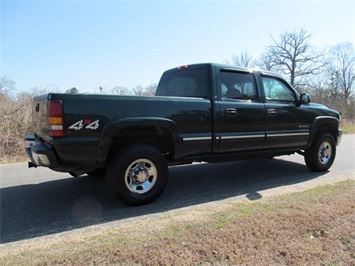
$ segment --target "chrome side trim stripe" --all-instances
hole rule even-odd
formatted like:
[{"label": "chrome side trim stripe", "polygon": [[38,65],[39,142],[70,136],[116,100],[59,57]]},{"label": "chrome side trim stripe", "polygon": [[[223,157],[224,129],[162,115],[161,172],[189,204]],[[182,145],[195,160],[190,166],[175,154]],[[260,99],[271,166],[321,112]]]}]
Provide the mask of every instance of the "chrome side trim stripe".
[{"label": "chrome side trim stripe", "polygon": [[206,140],[210,140],[213,138],[211,137],[187,137],[183,138],[183,141],[195,141]]},{"label": "chrome side trim stripe", "polygon": [[[302,132],[298,133],[278,133],[272,134],[274,133],[258,134],[243,135],[225,136],[218,136],[223,140],[242,139],[262,138],[266,137],[265,136],[270,138],[277,137],[285,137],[304,136],[308,136],[309,134],[309,132]],[[212,140],[212,136],[209,136],[205,137],[183,137],[183,141],[205,141]]]},{"label": "chrome side trim stripe", "polygon": [[223,140],[232,139],[239,139],[254,138],[264,138],[265,136],[265,134],[259,134],[255,135],[247,135],[231,136],[221,136],[222,141]]},{"label": "chrome side trim stripe", "polygon": [[309,132],[305,132],[301,133],[290,133],[274,134],[267,134],[267,137],[285,137],[300,136],[308,136],[309,134]]}]

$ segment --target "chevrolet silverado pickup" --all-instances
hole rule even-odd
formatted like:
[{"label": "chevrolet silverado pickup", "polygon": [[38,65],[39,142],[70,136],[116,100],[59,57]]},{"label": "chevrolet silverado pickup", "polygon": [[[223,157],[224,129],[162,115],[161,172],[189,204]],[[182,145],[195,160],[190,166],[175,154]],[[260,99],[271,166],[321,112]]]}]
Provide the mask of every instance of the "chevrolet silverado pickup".
[{"label": "chevrolet silverado pickup", "polygon": [[129,204],[136,205],[149,203],[159,196],[167,183],[170,165],[185,164],[195,162],[219,162],[254,158],[259,157],[269,158],[297,153],[304,155],[306,165],[313,171],[327,171],[333,163],[336,155],[336,147],[341,142],[342,130],[338,127],[341,120],[340,113],[323,105],[311,103],[308,94],[300,94],[283,78],[271,72],[233,67],[226,65],[208,63],[182,66],[164,72],[157,87],[156,95],[150,97],[51,93],[33,98],[33,134],[25,136],[26,148],[30,167],[45,166],[55,171],[68,172],[75,176],[84,174],[93,175],[104,174],[109,187],[117,197]]}]

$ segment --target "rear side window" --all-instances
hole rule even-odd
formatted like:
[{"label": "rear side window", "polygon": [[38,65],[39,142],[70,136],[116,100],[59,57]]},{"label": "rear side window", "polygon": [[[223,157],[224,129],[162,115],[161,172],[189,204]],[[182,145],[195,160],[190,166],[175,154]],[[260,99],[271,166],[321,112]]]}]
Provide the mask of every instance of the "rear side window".
[{"label": "rear side window", "polygon": [[168,71],[164,73],[160,81],[156,92],[156,96],[164,96],[187,97],[195,97],[204,98],[208,97],[207,68],[193,68],[191,69],[187,68],[185,69],[179,69],[172,71]]},{"label": "rear side window", "polygon": [[257,99],[257,92],[254,78],[253,74],[227,71],[222,71],[220,77],[221,75],[221,92],[222,98],[227,99],[236,99],[253,100]]}]

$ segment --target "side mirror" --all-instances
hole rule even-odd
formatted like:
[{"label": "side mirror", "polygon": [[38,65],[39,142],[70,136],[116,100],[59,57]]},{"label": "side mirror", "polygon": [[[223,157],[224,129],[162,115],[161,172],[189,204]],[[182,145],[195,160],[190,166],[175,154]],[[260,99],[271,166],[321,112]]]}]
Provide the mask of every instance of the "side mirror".
[{"label": "side mirror", "polygon": [[310,103],[311,101],[310,96],[307,94],[304,93],[300,95],[299,105],[306,104]]}]

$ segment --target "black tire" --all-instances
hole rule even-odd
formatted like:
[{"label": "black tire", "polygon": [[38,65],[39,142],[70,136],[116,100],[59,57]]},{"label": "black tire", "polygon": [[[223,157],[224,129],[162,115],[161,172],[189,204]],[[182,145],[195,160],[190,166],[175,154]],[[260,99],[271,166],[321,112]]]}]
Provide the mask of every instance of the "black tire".
[{"label": "black tire", "polygon": [[130,205],[141,205],[149,203],[156,199],[163,191],[166,185],[168,178],[168,165],[163,155],[158,150],[151,146],[147,145],[133,145],[126,148],[114,156],[110,161],[106,178],[110,189],[118,198]]},{"label": "black tire", "polygon": [[88,172],[87,175],[94,178],[101,178],[105,176],[106,174],[106,169],[104,168],[98,168],[98,169]]},{"label": "black tire", "polygon": [[335,141],[332,135],[326,133],[322,133],[317,135],[312,144],[310,148],[306,150],[304,156],[306,165],[312,170],[318,172],[327,171],[332,165],[334,161],[336,154],[336,146]]}]

